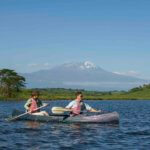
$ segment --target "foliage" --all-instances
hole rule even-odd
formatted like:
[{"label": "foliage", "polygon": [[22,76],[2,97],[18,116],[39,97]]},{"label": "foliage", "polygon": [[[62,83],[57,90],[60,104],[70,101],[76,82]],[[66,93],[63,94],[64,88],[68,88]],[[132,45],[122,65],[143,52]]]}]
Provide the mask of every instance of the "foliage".
[{"label": "foliage", "polygon": [[24,77],[17,74],[14,70],[7,69],[4,69],[0,70],[0,92],[1,96],[4,96],[9,98],[16,94],[18,92],[20,92],[21,88],[25,86],[25,79]]}]

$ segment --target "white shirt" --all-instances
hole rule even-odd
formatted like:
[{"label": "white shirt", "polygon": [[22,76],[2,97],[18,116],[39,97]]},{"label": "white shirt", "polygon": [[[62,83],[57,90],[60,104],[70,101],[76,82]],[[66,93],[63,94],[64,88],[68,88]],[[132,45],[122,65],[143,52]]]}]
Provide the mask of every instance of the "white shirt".
[{"label": "white shirt", "polygon": [[[80,101],[81,111],[86,110],[91,110],[92,108],[92,107],[88,105],[89,104],[83,102],[82,100],[81,103]],[[76,107],[77,105],[77,101],[75,100],[71,102],[65,107],[69,109]]]}]

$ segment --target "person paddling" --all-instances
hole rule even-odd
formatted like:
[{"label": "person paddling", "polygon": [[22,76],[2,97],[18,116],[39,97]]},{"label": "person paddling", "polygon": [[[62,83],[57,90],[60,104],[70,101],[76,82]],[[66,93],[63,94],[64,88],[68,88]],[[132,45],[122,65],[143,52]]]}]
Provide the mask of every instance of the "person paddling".
[{"label": "person paddling", "polygon": [[65,108],[70,109],[72,110],[72,114],[74,115],[78,115],[82,113],[82,111],[86,110],[90,112],[101,112],[101,110],[97,110],[93,108],[89,105],[86,103],[85,104],[83,100],[83,96],[82,91],[81,93],[80,91],[76,93],[76,99],[68,104]]},{"label": "person paddling", "polygon": [[48,116],[48,113],[45,111],[41,111],[38,109],[38,110],[36,109],[42,106],[46,105],[47,104],[43,104],[41,100],[39,98],[39,92],[37,91],[33,91],[31,95],[31,98],[29,99],[28,100],[24,106],[27,112],[30,112],[30,114],[35,115]]}]

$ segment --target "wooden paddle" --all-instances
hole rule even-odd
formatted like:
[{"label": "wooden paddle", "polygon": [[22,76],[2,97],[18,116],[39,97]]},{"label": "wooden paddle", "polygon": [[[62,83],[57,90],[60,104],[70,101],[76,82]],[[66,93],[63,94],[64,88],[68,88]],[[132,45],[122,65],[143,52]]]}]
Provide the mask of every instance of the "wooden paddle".
[{"label": "wooden paddle", "polygon": [[53,112],[51,113],[58,114],[63,114],[65,112],[71,112],[72,110],[67,108],[59,107],[52,107],[51,111]]},{"label": "wooden paddle", "polygon": [[[59,107],[52,107],[51,111],[53,112],[51,113],[58,114],[63,114],[65,112],[72,112],[72,110],[67,108]],[[96,111],[94,112],[94,111],[90,113],[92,113],[105,112],[103,111]],[[86,112],[87,111],[83,112],[86,113]]]},{"label": "wooden paddle", "polygon": [[[25,115],[30,113],[31,112],[26,112],[24,113],[19,115],[12,118],[7,119],[7,121],[12,121],[17,119]],[[38,110],[45,107],[49,105],[50,104],[45,104],[47,105],[44,105],[40,107],[39,107],[35,110]]]}]

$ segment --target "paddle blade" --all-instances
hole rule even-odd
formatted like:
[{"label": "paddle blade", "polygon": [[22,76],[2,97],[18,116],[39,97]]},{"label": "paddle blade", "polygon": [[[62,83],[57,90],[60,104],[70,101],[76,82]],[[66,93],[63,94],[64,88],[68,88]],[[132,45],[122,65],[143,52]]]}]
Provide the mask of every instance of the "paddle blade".
[{"label": "paddle blade", "polygon": [[69,109],[61,107],[52,107],[51,111],[53,112],[51,113],[59,114],[63,114],[65,112],[71,112],[71,109]]}]

